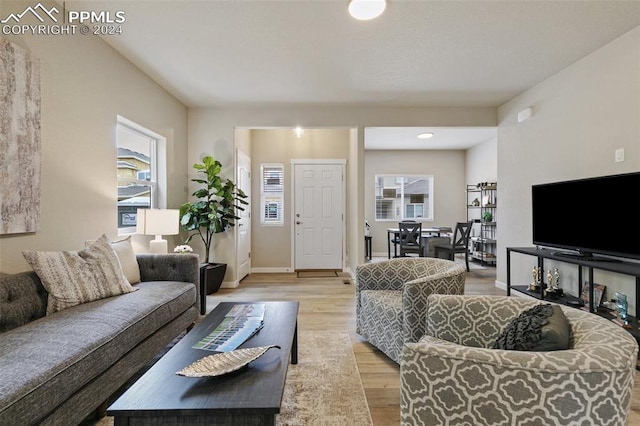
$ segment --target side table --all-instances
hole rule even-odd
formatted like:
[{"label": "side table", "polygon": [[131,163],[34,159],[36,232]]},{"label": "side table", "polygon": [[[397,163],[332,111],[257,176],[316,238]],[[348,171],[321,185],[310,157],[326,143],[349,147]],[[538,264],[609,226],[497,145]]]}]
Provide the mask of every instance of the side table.
[{"label": "side table", "polygon": [[365,259],[372,260],[372,236],[365,236]]}]

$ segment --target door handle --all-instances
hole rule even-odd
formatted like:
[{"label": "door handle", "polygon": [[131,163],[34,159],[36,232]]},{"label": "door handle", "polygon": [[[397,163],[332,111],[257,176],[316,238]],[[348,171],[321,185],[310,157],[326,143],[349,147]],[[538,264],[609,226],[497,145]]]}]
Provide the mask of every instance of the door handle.
[{"label": "door handle", "polygon": [[296,221],[297,226],[298,225],[302,224],[302,222],[300,221]]}]

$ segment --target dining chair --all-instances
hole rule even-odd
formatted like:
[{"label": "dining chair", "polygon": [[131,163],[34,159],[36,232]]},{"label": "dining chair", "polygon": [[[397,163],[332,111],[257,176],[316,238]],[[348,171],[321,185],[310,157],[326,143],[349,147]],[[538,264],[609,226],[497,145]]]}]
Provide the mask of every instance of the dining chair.
[{"label": "dining chair", "polygon": [[415,253],[419,257],[423,257],[423,250],[421,234],[422,230],[422,223],[412,222],[399,222],[399,239],[400,257],[407,257],[407,254]]},{"label": "dining chair", "polygon": [[[400,244],[400,233],[398,232],[399,233],[395,233],[390,241],[393,244],[394,248],[394,253],[393,257],[395,258],[399,257],[398,252],[398,248]],[[404,220],[399,223],[418,223],[414,220]]]},{"label": "dining chair", "polygon": [[464,253],[467,272],[469,271],[468,248],[470,235],[472,226],[472,222],[458,222],[455,227],[454,231],[453,240],[447,244],[437,244],[434,248],[434,256],[439,259],[440,255],[440,251],[446,253],[449,260],[455,260],[455,254],[460,253]]}]

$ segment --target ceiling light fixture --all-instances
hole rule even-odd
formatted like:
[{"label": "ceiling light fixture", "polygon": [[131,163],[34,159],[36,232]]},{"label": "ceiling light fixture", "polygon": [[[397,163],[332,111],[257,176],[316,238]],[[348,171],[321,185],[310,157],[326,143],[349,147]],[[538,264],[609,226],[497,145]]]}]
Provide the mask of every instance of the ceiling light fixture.
[{"label": "ceiling light fixture", "polygon": [[381,15],[384,11],[386,7],[386,0],[350,0],[348,7],[349,14],[354,18],[360,20],[368,20],[373,19]]},{"label": "ceiling light fixture", "polygon": [[434,133],[430,132],[424,132],[426,133],[421,133],[416,136],[420,139],[428,139],[433,137],[434,135]]},{"label": "ceiling light fixture", "polygon": [[304,130],[300,127],[299,126],[294,129],[294,133],[297,138],[302,138],[300,137],[304,134]]}]

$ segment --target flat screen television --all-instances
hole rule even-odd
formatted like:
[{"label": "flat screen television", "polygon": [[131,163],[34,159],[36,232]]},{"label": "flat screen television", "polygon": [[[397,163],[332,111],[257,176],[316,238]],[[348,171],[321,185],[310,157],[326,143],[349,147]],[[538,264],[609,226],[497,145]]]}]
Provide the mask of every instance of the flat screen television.
[{"label": "flat screen television", "polygon": [[[571,250],[575,255],[592,259],[594,254],[600,254],[628,258],[640,259],[640,173],[630,173],[617,175],[533,185],[532,192],[533,245]],[[560,251],[558,254],[572,254]]]}]

